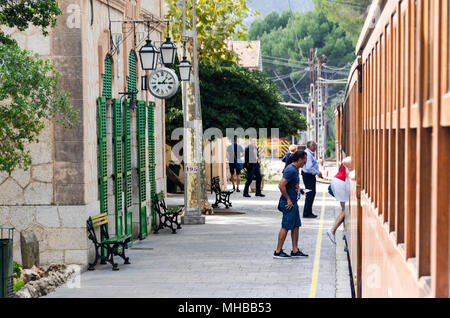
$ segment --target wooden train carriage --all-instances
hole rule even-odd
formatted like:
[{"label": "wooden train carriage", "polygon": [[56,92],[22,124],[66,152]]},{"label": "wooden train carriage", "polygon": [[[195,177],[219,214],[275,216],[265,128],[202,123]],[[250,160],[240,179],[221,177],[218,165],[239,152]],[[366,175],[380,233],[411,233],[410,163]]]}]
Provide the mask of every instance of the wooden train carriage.
[{"label": "wooden train carriage", "polygon": [[450,0],[380,0],[373,3],[358,43],[356,51],[358,58],[351,71],[345,101],[336,111],[337,129],[337,144],[340,161],[345,156],[352,156],[355,165],[356,179],[351,182],[350,206],[346,220],[346,228],[356,292],[359,297],[449,297],[449,281],[450,139]]}]

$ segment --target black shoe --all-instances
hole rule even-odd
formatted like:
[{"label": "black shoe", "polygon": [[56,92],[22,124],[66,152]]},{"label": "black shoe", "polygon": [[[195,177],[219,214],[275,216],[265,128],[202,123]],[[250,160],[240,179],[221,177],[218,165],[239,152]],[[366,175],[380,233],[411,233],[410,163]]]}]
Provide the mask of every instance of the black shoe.
[{"label": "black shoe", "polygon": [[309,215],[303,216],[303,218],[306,218],[313,219],[317,218],[317,215],[311,214]]},{"label": "black shoe", "polygon": [[244,194],[243,196],[247,198],[248,198],[252,197],[248,194]]},{"label": "black shoe", "polygon": [[236,192],[239,192],[237,193],[241,192],[239,188],[237,188]]},{"label": "black shoe", "polygon": [[292,257],[287,254],[283,252],[285,251],[281,250],[280,253],[276,253],[276,252],[275,250],[273,258],[276,259],[287,259]]},{"label": "black shoe", "polygon": [[305,254],[299,250],[297,251],[299,252],[295,253],[292,250],[291,253],[291,257],[294,258],[309,257],[307,256],[309,255]]},{"label": "black shoe", "polygon": [[235,190],[235,186],[233,186],[233,193]]},{"label": "black shoe", "polygon": [[263,194],[257,194],[254,196],[259,197],[267,197]]}]

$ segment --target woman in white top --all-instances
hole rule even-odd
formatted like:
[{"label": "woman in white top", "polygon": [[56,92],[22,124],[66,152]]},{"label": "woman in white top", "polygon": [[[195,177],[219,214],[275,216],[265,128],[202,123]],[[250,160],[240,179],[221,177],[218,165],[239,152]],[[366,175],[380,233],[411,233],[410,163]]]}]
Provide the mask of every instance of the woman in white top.
[{"label": "woman in white top", "polygon": [[335,198],[338,203],[339,201],[342,209],[340,215],[338,216],[332,229],[327,231],[328,236],[333,243],[336,244],[335,236],[336,232],[340,225],[344,222],[345,216],[345,204],[348,199],[349,201],[349,191],[350,173],[352,166],[352,162],[351,157],[346,157],[343,161],[338,173],[331,181],[331,189]]}]

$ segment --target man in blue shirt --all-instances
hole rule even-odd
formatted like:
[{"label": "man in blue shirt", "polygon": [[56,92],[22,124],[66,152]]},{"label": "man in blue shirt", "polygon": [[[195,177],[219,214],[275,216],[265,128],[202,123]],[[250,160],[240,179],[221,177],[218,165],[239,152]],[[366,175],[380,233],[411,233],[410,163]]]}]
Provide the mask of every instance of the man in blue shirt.
[{"label": "man in blue shirt", "polygon": [[307,193],[303,212],[303,218],[317,218],[317,216],[313,214],[312,209],[316,193],[316,176],[323,178],[315,158],[315,153],[317,146],[314,141],[309,141],[307,144],[306,154],[307,152],[307,161],[305,165],[302,169],[302,175],[304,184],[306,189],[311,190],[311,192]]},{"label": "man in blue shirt", "polygon": [[[278,238],[278,245],[274,255],[274,259],[281,259],[293,257],[296,258],[309,256],[300,251],[298,247],[299,229],[301,224],[299,208],[297,202],[299,198],[299,170],[306,163],[307,155],[304,151],[299,151],[292,155],[292,163],[285,170],[281,181],[279,187],[282,195],[279,204],[279,209],[283,212],[282,226]],[[283,252],[283,246],[289,230],[291,231],[292,239],[292,250],[290,255]]]}]

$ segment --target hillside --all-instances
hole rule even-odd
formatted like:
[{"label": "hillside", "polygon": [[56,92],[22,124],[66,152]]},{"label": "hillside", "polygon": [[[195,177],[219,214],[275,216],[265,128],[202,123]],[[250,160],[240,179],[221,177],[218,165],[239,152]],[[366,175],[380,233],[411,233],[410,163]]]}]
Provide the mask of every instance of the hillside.
[{"label": "hillside", "polygon": [[[268,14],[274,11],[280,13],[290,9],[288,0],[248,0],[248,4],[250,8],[257,11],[262,15],[257,18],[264,18]],[[313,10],[314,6],[312,0],[290,0],[291,7],[294,12],[299,11],[301,12]],[[246,20],[245,23],[248,28],[253,20],[254,22],[255,17]]]}]

